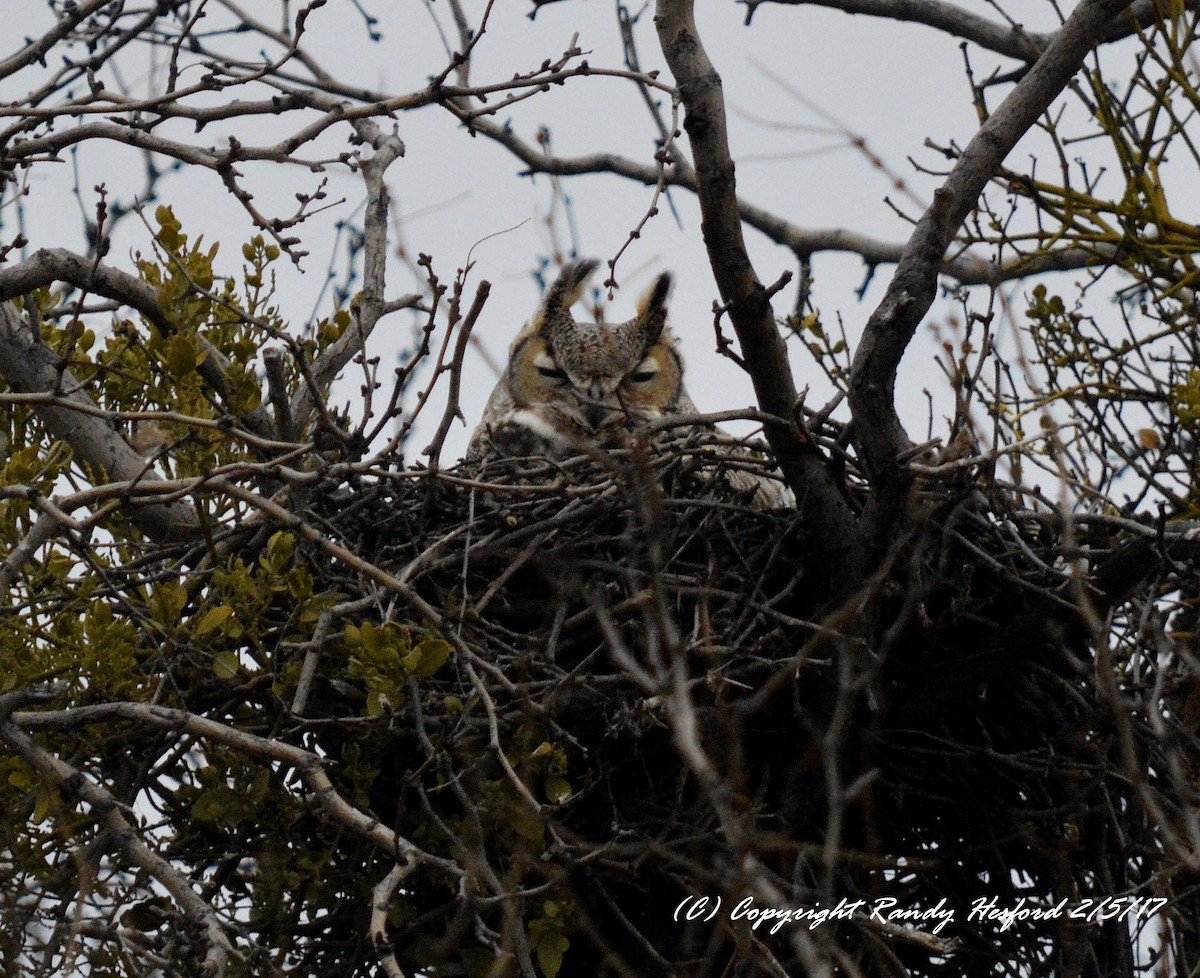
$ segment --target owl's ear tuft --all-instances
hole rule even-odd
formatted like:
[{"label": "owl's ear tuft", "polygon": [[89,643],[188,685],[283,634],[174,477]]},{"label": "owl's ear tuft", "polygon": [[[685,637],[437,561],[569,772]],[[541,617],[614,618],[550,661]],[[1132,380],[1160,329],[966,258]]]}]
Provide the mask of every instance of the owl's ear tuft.
[{"label": "owl's ear tuft", "polygon": [[661,273],[639,302],[636,324],[643,333],[647,347],[658,340],[665,325],[667,314],[667,305],[673,282],[672,275],[667,272]]},{"label": "owl's ear tuft", "polygon": [[580,297],[587,280],[599,265],[599,261],[595,259],[582,259],[567,264],[562,269],[552,285],[547,291],[537,318],[539,329],[554,322],[574,304]]}]

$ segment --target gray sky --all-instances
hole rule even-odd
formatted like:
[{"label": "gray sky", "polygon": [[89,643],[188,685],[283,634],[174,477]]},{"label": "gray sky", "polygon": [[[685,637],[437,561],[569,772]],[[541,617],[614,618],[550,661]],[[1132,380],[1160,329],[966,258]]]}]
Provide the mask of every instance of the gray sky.
[{"label": "gray sky", "polygon": [[[723,75],[741,196],[807,228],[839,227],[898,242],[907,237],[907,224],[883,201],[886,195],[915,218],[920,205],[891,185],[900,176],[917,201],[927,201],[937,180],[915,172],[909,158],[938,171],[947,163],[924,142],[965,144],[977,126],[957,41],[929,29],[809,7],[763,5],[749,28],[743,26],[744,8],[730,0],[699,0],[699,26],[708,51]],[[388,173],[406,254],[430,253],[444,282],[471,257],[474,282],[487,277],[494,288],[476,334],[498,360],[538,299],[530,269],[557,246],[604,258],[614,255],[649,207],[653,190],[609,176],[570,177],[561,184],[571,203],[575,240],[561,215],[548,227],[555,199],[549,178],[519,178],[520,163],[484,138],[471,139],[447,112],[434,106],[401,115],[397,123],[408,152]],[[711,306],[717,293],[704,255],[695,198],[675,191],[621,260],[612,317],[627,317],[641,289],[663,268],[677,275],[671,318],[687,357],[689,390],[704,411],[746,406],[753,402],[749,385],[736,366],[714,354]],[[349,0],[332,0],[309,20],[308,46],[338,78],[397,93],[419,88],[447,62],[431,12],[449,29],[447,4],[410,1],[365,4],[380,20],[383,42],[373,43]],[[559,155],[611,151],[649,161],[655,132],[638,93],[629,81],[587,77],[518,104],[498,116],[528,138],[546,124]],[[474,81],[501,80],[558,57],[576,35],[592,66],[622,66],[613,1],[580,0],[546,6],[532,23],[524,2],[499,0],[473,57]],[[359,178],[334,165],[327,170],[329,201],[345,200],[300,229],[310,254],[301,273],[280,262],[280,298],[285,314],[298,327],[311,317],[336,243],[335,222],[357,217],[364,197]],[[238,271],[241,245],[254,229],[211,172],[183,173],[168,178],[161,191],[191,234],[223,241],[224,272]],[[36,168],[25,205],[31,246],[81,247],[79,208],[71,196],[72,161]],[[890,277],[891,266],[880,267],[863,302],[854,294],[864,281],[864,264],[855,256],[820,255],[815,262],[815,298],[827,328],[836,329],[839,315],[853,340]],[[141,160],[133,150],[85,145],[78,156],[85,192],[101,181],[126,202],[142,188]],[[316,189],[320,177],[273,163],[241,166],[260,210],[288,215],[295,207],[294,193]],[[944,388],[929,361],[929,342],[910,351],[901,373],[905,415],[914,437],[923,438],[927,408],[922,387]],[[471,357],[462,405],[470,425],[477,420],[495,377],[479,357]],[[752,255],[764,282],[795,268],[792,255],[747,229]],[[43,3],[8,0],[9,39],[39,33],[50,21]],[[1044,0],[1008,0],[1004,8],[1034,30],[1052,29],[1058,20]],[[149,232],[134,219],[124,223],[109,261],[128,268],[130,252],[148,249]],[[379,326],[373,349],[388,362],[409,336],[409,321],[399,315]],[[637,25],[643,68],[663,67],[648,8]],[[815,404],[829,392],[802,350],[793,356],[799,387],[811,382]],[[263,121],[199,137],[214,142],[230,132],[247,142],[269,142]],[[152,72],[144,57],[126,61],[123,83],[136,93]],[[410,291],[416,283],[398,259],[388,274],[391,294]],[[1006,65],[1003,58],[970,48],[977,78]],[[322,143],[331,157],[345,148],[349,128],[337,126]],[[0,102],[24,96],[25,72],[0,89]],[[462,452],[470,428],[457,428],[447,445],[448,457]],[[359,379],[351,372],[336,399],[356,401]],[[846,133],[861,136],[884,170],[850,143]],[[776,300],[777,313],[790,311],[794,287]],[[468,11],[483,11],[483,0],[466,0]],[[951,316],[951,306],[939,306],[934,318]],[[332,312],[327,295],[318,313]]]}]

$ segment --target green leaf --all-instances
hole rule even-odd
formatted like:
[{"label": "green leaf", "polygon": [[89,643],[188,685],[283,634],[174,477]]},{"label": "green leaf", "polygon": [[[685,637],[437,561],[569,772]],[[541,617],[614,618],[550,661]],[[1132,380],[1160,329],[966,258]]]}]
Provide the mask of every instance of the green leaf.
[{"label": "green leaf", "polygon": [[240,663],[237,654],[231,651],[219,653],[213,660],[213,672],[219,679],[228,680],[237,675]]},{"label": "green leaf", "polygon": [[452,646],[443,639],[427,639],[415,646],[402,660],[405,670],[417,679],[423,679],[431,677],[444,665],[452,651]]},{"label": "green leaf", "polygon": [[164,582],[155,587],[151,602],[151,610],[163,626],[169,626],[177,623],[188,599],[187,590],[181,584],[174,582]]},{"label": "green leaf", "polygon": [[197,820],[203,822],[216,823],[224,820],[229,799],[229,789],[223,786],[202,792],[196,799],[191,807],[191,816]]},{"label": "green leaf", "polygon": [[372,623],[368,621],[363,623],[360,629],[360,640],[363,651],[376,659],[381,657],[383,649],[383,638],[379,629]]},{"label": "green leaf", "polygon": [[384,713],[385,707],[390,708],[391,701],[382,690],[373,690],[368,693],[365,714],[368,717],[376,717]]},{"label": "green leaf", "polygon": [[572,929],[569,923],[569,906],[554,900],[545,900],[542,906],[543,915],[529,921],[527,929],[528,940],[536,955],[538,966],[546,978],[555,978],[561,968],[564,955],[570,946],[570,942],[564,932]]},{"label": "green leaf", "polygon": [[55,790],[44,786],[37,791],[32,819],[34,824],[39,824],[46,821],[57,799]]},{"label": "green leaf", "polygon": [[295,538],[291,533],[284,531],[279,531],[272,535],[268,542],[267,551],[275,567],[282,567],[291,561],[294,552]]},{"label": "green leaf", "polygon": [[520,837],[538,845],[544,844],[545,832],[545,823],[540,815],[521,802],[514,806],[511,821],[511,827]]},{"label": "green leaf", "polygon": [[564,956],[570,945],[569,939],[562,935],[547,935],[537,946],[536,952],[539,966],[546,978],[555,978],[561,967]]},{"label": "green leaf", "polygon": [[179,333],[170,337],[164,347],[163,353],[166,366],[173,378],[180,379],[195,371],[200,362],[200,356],[197,344],[193,338]]},{"label": "green leaf", "polygon": [[270,784],[270,770],[264,767],[258,769],[251,780],[247,794],[247,799],[256,805],[261,803],[266,797]]},{"label": "green leaf", "polygon": [[160,230],[156,236],[159,242],[170,251],[177,252],[181,251],[187,240],[186,235],[181,234],[181,225],[170,207],[166,205],[159,205],[155,212],[155,217],[160,226]]},{"label": "green leaf", "polygon": [[162,926],[166,919],[161,899],[151,899],[136,903],[123,913],[120,918],[121,924],[125,927],[145,932],[153,931]]},{"label": "green leaf", "polygon": [[554,804],[562,804],[571,796],[572,792],[570,784],[563,778],[556,776],[551,776],[546,779],[545,786],[546,795],[549,801]]},{"label": "green leaf", "polygon": [[195,625],[193,634],[200,636],[216,629],[226,622],[233,613],[232,607],[225,605],[217,605],[207,610]]},{"label": "green leaf", "polygon": [[468,978],[489,978],[493,975],[496,962],[495,958],[487,949],[476,947],[462,949],[461,956],[464,970]]}]

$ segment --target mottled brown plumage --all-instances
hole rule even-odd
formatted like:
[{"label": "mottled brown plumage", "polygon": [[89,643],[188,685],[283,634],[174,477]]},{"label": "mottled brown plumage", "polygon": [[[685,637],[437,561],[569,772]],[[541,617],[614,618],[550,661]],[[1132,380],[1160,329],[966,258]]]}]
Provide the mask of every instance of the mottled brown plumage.
[{"label": "mottled brown plumage", "polygon": [[629,443],[631,433],[670,415],[693,414],[696,410],[682,383],[683,363],[666,325],[666,304],[672,280],[668,273],[661,274],[639,304],[636,317],[623,323],[578,323],[569,311],[598,263],[589,259],[566,265],[547,293],[540,309],[513,342],[506,370],[492,393],[468,449],[468,458],[544,455],[559,457],[583,453],[590,447],[615,448]]},{"label": "mottled brown plumage", "polygon": [[[683,384],[683,361],[666,323],[671,275],[661,273],[639,303],[635,317],[622,323],[578,322],[570,311],[599,262],[582,259],[565,266],[545,296],[542,305],[513,342],[506,369],[493,390],[468,446],[468,460],[539,456],[563,458],[592,450],[627,447],[637,433],[672,417],[698,414]],[[718,450],[734,464],[707,466],[708,475],[720,470],[720,480],[761,509],[791,505],[791,495],[776,477],[747,470],[763,463],[754,461],[758,453],[748,448],[723,444]],[[651,437],[652,445],[679,438],[680,427],[658,426]],[[712,425],[694,422],[682,424],[683,434],[716,433]]]}]

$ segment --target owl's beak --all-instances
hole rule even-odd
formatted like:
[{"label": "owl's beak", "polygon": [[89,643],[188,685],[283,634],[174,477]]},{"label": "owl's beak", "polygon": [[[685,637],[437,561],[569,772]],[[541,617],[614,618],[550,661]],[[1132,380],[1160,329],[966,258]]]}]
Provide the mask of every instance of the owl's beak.
[{"label": "owl's beak", "polygon": [[581,411],[590,428],[594,431],[599,431],[615,409],[599,401],[589,399],[581,403]]},{"label": "owl's beak", "polygon": [[593,431],[599,431],[602,426],[607,423],[614,412],[620,410],[620,405],[615,399],[612,391],[608,389],[603,380],[597,378],[590,381],[586,389],[586,397],[579,398],[581,411],[585,420]]}]

